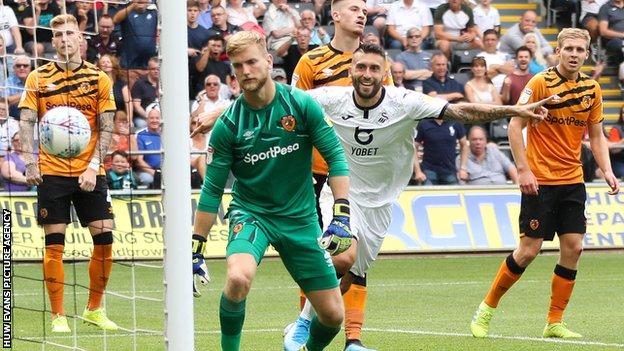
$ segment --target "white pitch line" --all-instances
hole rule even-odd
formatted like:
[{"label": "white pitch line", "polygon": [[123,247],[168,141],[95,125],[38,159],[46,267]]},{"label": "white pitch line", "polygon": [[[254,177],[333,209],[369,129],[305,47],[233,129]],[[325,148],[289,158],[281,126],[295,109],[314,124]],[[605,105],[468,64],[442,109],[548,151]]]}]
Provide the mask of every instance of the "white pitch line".
[{"label": "white pitch line", "polygon": [[[600,346],[624,348],[624,344],[612,343],[608,343],[593,341],[572,340],[549,338],[543,338],[522,336],[487,335],[489,339],[500,339],[511,340],[528,341],[549,343],[568,344],[591,346]],[[426,335],[441,336],[464,337],[468,337],[473,338],[472,334],[465,333],[445,332],[418,330],[387,329],[377,328],[363,328],[364,331],[392,333]]]},{"label": "white pitch line", "polygon": [[[496,339],[538,342],[560,344],[566,344],[586,346],[596,346],[620,348],[624,348],[624,344],[599,342],[600,341],[591,341],[573,340],[519,336],[489,335],[488,339]],[[364,331],[403,334],[425,335],[451,337],[466,337],[473,338],[472,334],[464,333],[446,332],[419,330],[387,329],[379,328],[363,328]],[[243,333],[282,333],[283,329],[271,328],[266,328],[262,329],[243,329]],[[114,333],[112,334],[107,334],[106,338],[116,338],[131,337],[135,335],[128,333],[124,334],[120,333]],[[194,334],[207,334],[216,335],[222,332],[219,330],[197,330]],[[79,338],[102,338],[103,334],[80,334]],[[159,333],[137,332],[136,336],[163,336]],[[51,340],[64,339],[70,339],[74,336],[54,336]],[[35,340],[40,340],[40,337],[21,337],[22,339]]]}]

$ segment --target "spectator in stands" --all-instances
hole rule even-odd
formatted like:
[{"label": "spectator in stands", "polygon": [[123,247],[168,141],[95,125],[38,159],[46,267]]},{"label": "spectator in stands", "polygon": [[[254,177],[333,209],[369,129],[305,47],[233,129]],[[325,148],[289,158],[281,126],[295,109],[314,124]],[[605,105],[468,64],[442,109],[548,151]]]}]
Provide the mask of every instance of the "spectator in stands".
[{"label": "spectator in stands", "polygon": [[102,15],[98,23],[98,34],[90,37],[88,41],[87,56],[89,62],[95,62],[104,55],[117,56],[121,43],[121,41],[119,37],[112,35],[114,27],[114,23],[112,19],[109,15]]},{"label": "spectator in stands", "polygon": [[609,132],[608,139],[609,143],[610,155],[611,163],[613,171],[616,177],[624,179],[624,104],[620,109],[619,117],[618,121],[614,124]]},{"label": "spectator in stands", "polygon": [[205,88],[197,96],[191,107],[192,117],[202,113],[211,111],[217,107],[227,108],[231,104],[231,100],[223,99],[220,95],[220,88],[222,85],[220,78],[217,76],[212,74],[205,77]]},{"label": "spectator in stands", "polygon": [[284,43],[290,43],[292,38],[296,36],[296,29],[301,25],[300,16],[297,10],[287,4],[286,0],[271,0],[271,4],[269,5],[268,9],[264,15],[263,22],[263,27],[267,37],[267,49],[273,51],[277,51]]},{"label": "spectator in stands", "polygon": [[448,72],[448,60],[444,53],[435,53],[431,59],[431,64],[432,76],[424,81],[423,82],[423,93],[432,96],[436,96],[451,102],[457,102],[464,99],[465,95],[464,86],[459,83],[454,79],[449,77]]},{"label": "spectator in stands", "polygon": [[317,47],[310,45],[311,35],[310,30],[306,27],[301,27],[297,28],[296,35],[294,38],[290,38],[288,42],[283,43],[277,50],[276,55],[282,58],[283,62],[283,66],[287,76],[287,81],[290,82],[292,77],[293,72],[300,58],[307,52]]},{"label": "spectator in stands", "polygon": [[624,0],[611,0],[600,7],[598,16],[600,37],[602,37],[604,45],[607,51],[613,55],[616,62],[620,63],[624,60],[624,56],[623,52],[624,48]]},{"label": "spectator in stands", "polygon": [[532,74],[536,74],[542,71],[548,67],[548,63],[544,55],[537,36],[535,33],[526,33],[524,41],[524,46],[530,49],[533,56],[529,65],[529,72]]},{"label": "spectator in stands", "polygon": [[96,10],[93,6],[93,2],[89,1],[75,1],[75,8],[71,12],[67,12],[71,14],[78,20],[79,29],[84,32],[91,33],[96,33],[96,22],[102,15],[101,11]]},{"label": "spectator in stands", "polygon": [[473,12],[475,24],[479,29],[482,35],[484,35],[484,32],[489,29],[493,29],[498,33],[500,33],[500,15],[497,9],[491,6],[491,0],[478,0],[479,4],[473,8]]},{"label": "spectator in stands", "polygon": [[123,114],[125,119],[132,122],[133,114],[133,105],[129,88],[122,73],[118,60],[115,56],[104,54],[98,61],[98,67],[107,74],[113,83],[113,93],[117,110],[116,115]]},{"label": "spectator in stands", "polygon": [[133,105],[133,121],[135,128],[144,128],[146,125],[147,112],[146,107],[156,101],[158,97],[159,85],[159,59],[156,57],[152,57],[148,63],[148,72],[146,76],[138,79],[131,90],[131,94]]},{"label": "spectator in stands", "polygon": [[477,56],[472,59],[471,70],[473,77],[465,85],[465,93],[467,102],[498,105],[502,105],[502,101],[497,89],[487,75],[488,70],[486,60],[481,56]]},{"label": "spectator in stands", "polygon": [[210,30],[205,28],[198,23],[198,19],[200,12],[200,3],[196,0],[187,0],[187,53],[189,57],[194,57],[200,54],[203,47],[204,47],[212,33]]},{"label": "spectator in stands", "polygon": [[301,25],[305,27],[310,30],[311,34],[310,45],[314,47],[329,44],[331,38],[329,34],[327,33],[323,27],[317,26],[316,17],[312,10],[303,10],[300,15],[301,19]]},{"label": "spectator in stands", "polygon": [[17,106],[24,90],[24,86],[27,76],[32,71],[31,60],[26,56],[22,55],[16,57],[13,63],[13,70],[8,79],[6,88],[2,89],[0,94],[0,98],[6,98],[6,100],[9,105],[9,116],[19,116],[19,111]]},{"label": "spectator in stands", "polygon": [[230,35],[235,33],[241,30],[241,28],[227,22],[227,14],[225,9],[221,6],[216,6],[212,8],[211,15],[213,23],[212,27],[210,27],[211,35],[210,37],[216,36],[220,36],[226,39]]},{"label": "spectator in stands", "polygon": [[193,97],[204,88],[205,77],[211,74],[217,75],[222,80],[220,81],[230,86],[232,72],[231,65],[227,62],[221,61],[221,55],[224,51],[225,45],[225,40],[219,36],[210,37],[206,46],[202,49],[201,53],[202,54],[192,58],[189,63],[191,67],[191,75],[194,86],[191,95]]},{"label": "spectator in stands", "polygon": [[381,46],[381,41],[380,37],[376,34],[372,32],[367,32],[369,33],[364,33],[362,39],[362,43],[378,45],[379,46]]},{"label": "spectator in stands", "polygon": [[22,44],[22,38],[18,24],[18,21],[12,8],[0,2],[0,36],[2,36],[5,41],[6,52],[10,54],[24,54],[25,52]]},{"label": "spectator in stands", "polygon": [[113,18],[114,23],[121,26],[122,45],[119,51],[120,55],[120,63],[121,67],[128,70],[128,84],[131,89],[140,75],[147,74],[148,64],[151,58],[157,55],[156,47],[157,43],[158,13],[156,9],[148,8],[149,0],[132,0],[131,4],[116,13]]},{"label": "spectator in stands", "polygon": [[255,30],[264,35],[265,33],[263,29],[258,24],[257,18],[263,16],[267,9],[266,5],[264,4],[262,0],[251,0],[247,1],[248,6],[243,8],[243,0],[227,0],[228,4],[226,10],[229,23],[240,27],[245,30]]},{"label": "spectator in stands", "polygon": [[376,29],[378,34],[380,38],[384,38],[386,33],[386,19],[392,3],[397,2],[394,0],[387,1],[385,0],[366,0],[367,18],[366,25],[371,25]]},{"label": "spectator in stands", "polygon": [[[425,119],[420,122],[417,127],[416,143],[423,148],[423,159],[420,165],[415,164],[415,179],[419,182],[425,185],[447,185],[458,184],[458,179],[464,179],[467,177],[466,170],[466,164],[469,152],[468,149],[465,128],[461,123],[453,121],[448,121],[440,119]],[[459,172],[456,166],[456,149],[459,142],[460,155]]]},{"label": "spectator in stands", "polygon": [[497,49],[499,42],[499,33],[493,29],[487,29],[483,35],[484,51],[476,55],[485,58],[488,68],[487,75],[492,81],[498,92],[501,92],[503,83],[505,76],[513,72],[515,65],[514,61],[510,59],[509,54],[501,51]]},{"label": "spectator in stands", "polygon": [[[131,122],[125,114],[116,114],[114,120],[113,133],[111,143],[108,152],[104,159],[104,169],[110,169],[112,162],[111,154],[115,151],[123,151],[127,153],[131,151],[132,139],[134,137],[131,133]],[[134,145],[133,151],[136,151],[136,145]]]},{"label": "spectator in stands", "polygon": [[502,103],[508,105],[516,105],[517,102],[520,95],[524,89],[527,83],[533,75],[529,71],[529,65],[532,59],[532,51],[525,46],[522,46],[516,50],[516,62],[517,66],[515,70],[505,78],[501,95]]},{"label": "spectator in stands", "polygon": [[406,34],[407,42],[406,50],[400,53],[396,56],[395,61],[402,63],[405,69],[404,84],[422,89],[422,81],[432,76],[431,63],[432,54],[421,49],[421,45],[423,40],[423,32],[419,29],[415,27],[409,29]]},{"label": "spectator in stands", "polygon": [[[0,167],[0,171],[3,179],[4,179],[4,190],[10,192],[27,191],[31,188],[28,184],[25,176],[26,166],[25,160],[22,154],[19,132],[14,132],[11,138],[11,149]],[[36,159],[37,155],[35,155],[35,163]]]},{"label": "spectator in stands", "polygon": [[11,141],[10,137],[19,131],[19,122],[12,117],[9,116],[8,111],[7,105],[3,99],[0,99],[0,163],[7,154],[10,147]]},{"label": "spectator in stands", "polygon": [[12,59],[10,64],[9,61],[10,57],[8,57],[6,52],[4,43],[4,39],[0,34],[0,82],[2,83],[2,87],[6,85],[6,79],[8,78],[9,74],[7,70],[7,67],[12,66]]},{"label": "spectator in stands", "polygon": [[524,39],[526,34],[531,33],[535,34],[540,47],[545,57],[549,62],[550,65],[555,65],[557,60],[552,48],[536,26],[537,15],[534,11],[530,10],[524,13],[521,18],[519,23],[513,25],[508,29],[506,34],[501,37],[500,42],[500,51],[511,53],[521,46],[526,45]]},{"label": "spectator in stands", "polygon": [[[516,185],[518,181],[518,174],[516,168],[506,155],[502,153],[495,144],[487,142],[487,133],[485,129],[477,125],[473,125],[468,132],[469,150],[470,150],[466,164],[466,177],[461,179],[465,184],[472,185],[502,185],[507,183],[507,177]],[[461,161],[459,156],[456,161],[458,168]]]},{"label": "spectator in stands", "polygon": [[128,154],[123,151],[117,150],[112,153],[112,163],[106,174],[109,189],[113,190],[130,189],[137,189],[138,181],[135,174],[130,166],[128,159]]},{"label": "spectator in stands", "polygon": [[404,79],[406,71],[405,67],[402,62],[396,61],[391,63],[391,72],[394,84],[397,87],[402,87],[406,89],[415,90],[415,87],[411,85]]},{"label": "spectator in stands", "polygon": [[[191,176],[191,187],[194,189],[200,189],[205,176],[207,156],[206,151],[208,146],[209,134],[198,133],[191,138],[191,152],[190,156]],[[199,124],[198,120],[199,116],[191,116],[189,132],[192,132]]]},{"label": "spectator in stands", "polygon": [[[147,127],[138,131],[133,139],[136,146],[132,145],[132,150],[145,151],[161,151],[161,114],[158,104],[151,104],[147,109]],[[135,168],[141,185],[146,185],[152,188],[160,188],[160,177],[161,159],[162,157],[160,153],[153,153],[149,154],[139,154],[134,157]]]},{"label": "spectator in stands", "polygon": [[452,50],[483,49],[483,45],[479,28],[475,24],[472,10],[467,6],[462,4],[460,0],[448,0],[448,2],[439,6],[434,13],[434,33],[436,40],[436,45],[445,55],[450,59]]},{"label": "spectator in stands", "polygon": [[619,79],[619,85],[621,90],[624,90],[624,62],[622,62],[619,67],[618,77]]},{"label": "spectator in stands", "polygon": [[591,38],[592,43],[596,43],[599,36],[599,27],[598,14],[601,6],[609,0],[581,0],[581,6],[580,23],[582,27],[588,30]]},{"label": "spectator in stands", "polygon": [[213,25],[212,14],[212,10],[215,6],[219,6],[221,2],[220,0],[198,0],[199,4],[199,10],[198,21],[199,25],[209,30]]},{"label": "spectator in stands", "polygon": [[30,13],[29,17],[24,18],[24,24],[27,30],[31,35],[36,34],[36,43],[33,36],[33,41],[26,42],[24,45],[25,50],[32,54],[32,56],[39,58],[47,54],[52,55],[56,53],[56,51],[51,43],[52,33],[49,25],[52,18],[62,12],[56,2],[52,0],[37,0],[34,13],[36,17],[32,17],[33,12]]},{"label": "spectator in stands", "polygon": [[[387,23],[387,28],[388,40],[387,47],[394,49],[399,49],[406,48],[408,44],[406,36],[408,29],[415,27],[420,28],[423,38],[427,38],[431,32],[431,28],[434,22],[430,12],[427,7],[417,0],[399,0],[391,4],[388,14]],[[460,0],[451,0],[454,1],[462,1]]]},{"label": "spectator in stands", "polygon": [[284,69],[277,67],[278,68],[273,68],[271,71],[271,79],[278,83],[287,84],[288,82],[286,73]]}]

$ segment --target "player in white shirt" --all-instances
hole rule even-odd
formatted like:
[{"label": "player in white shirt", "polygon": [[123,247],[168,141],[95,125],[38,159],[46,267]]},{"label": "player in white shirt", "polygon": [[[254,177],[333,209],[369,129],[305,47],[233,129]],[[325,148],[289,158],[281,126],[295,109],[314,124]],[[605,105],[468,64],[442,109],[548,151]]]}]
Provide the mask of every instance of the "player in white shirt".
[{"label": "player in white shirt", "polygon": [[[371,44],[364,44],[354,52],[350,73],[353,87],[323,87],[307,91],[323,107],[335,130],[345,150],[349,164],[351,181],[350,193],[352,234],[358,239],[357,253],[349,273],[341,278],[341,291],[347,291],[352,282],[365,283],[366,273],[376,258],[391,221],[391,207],[407,184],[412,173],[414,148],[413,141],[414,131],[419,121],[426,118],[452,119],[465,123],[481,123],[512,116],[541,119],[546,116],[546,110],[542,106],[549,99],[527,106],[494,106],[479,104],[450,104],[446,101],[401,88],[381,86],[385,77],[386,57],[382,48]],[[284,351],[299,350],[305,343],[307,336],[303,327],[312,315],[311,305],[307,302],[296,323],[289,325],[284,341]],[[347,340],[345,351],[356,351],[371,350],[362,346],[359,340]]]}]

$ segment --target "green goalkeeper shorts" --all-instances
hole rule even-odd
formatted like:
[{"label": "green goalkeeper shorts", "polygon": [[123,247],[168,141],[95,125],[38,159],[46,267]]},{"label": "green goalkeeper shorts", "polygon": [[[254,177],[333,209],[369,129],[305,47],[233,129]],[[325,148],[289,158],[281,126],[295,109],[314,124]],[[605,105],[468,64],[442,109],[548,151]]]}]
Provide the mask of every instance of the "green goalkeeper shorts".
[{"label": "green goalkeeper shorts", "polygon": [[332,289],[339,285],[330,255],[318,245],[318,239],[320,232],[318,222],[314,219],[307,221],[253,214],[240,208],[230,209],[228,213],[229,223],[229,233],[226,257],[238,253],[247,253],[253,255],[259,265],[269,244],[277,250],[287,270],[304,292]]}]

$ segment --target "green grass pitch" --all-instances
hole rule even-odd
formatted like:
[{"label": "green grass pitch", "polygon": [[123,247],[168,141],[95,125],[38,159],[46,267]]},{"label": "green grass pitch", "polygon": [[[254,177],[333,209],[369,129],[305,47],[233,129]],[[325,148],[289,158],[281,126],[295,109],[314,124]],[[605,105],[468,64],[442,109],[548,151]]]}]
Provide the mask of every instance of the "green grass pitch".
[{"label": "green grass pitch", "polygon": [[[582,340],[557,342],[540,338],[550,297],[550,279],[557,257],[553,255],[543,255],[537,258],[521,279],[503,299],[492,321],[491,338],[479,340],[470,337],[468,326],[473,312],[485,294],[505,254],[486,256],[416,256],[380,259],[369,273],[369,296],[363,341],[368,346],[385,350],[624,350],[624,276],[622,269],[624,257],[621,252],[603,253],[584,253],[573,296],[564,317],[571,329],[585,334]],[[111,294],[107,296],[108,315],[124,328],[145,330],[133,335],[125,330],[105,335],[95,328],[70,318],[72,330],[77,326],[77,334],[60,337],[49,335],[49,314],[40,312],[45,301],[40,264],[19,264],[14,267],[14,323],[14,335],[13,350],[66,350],[53,344],[40,345],[43,338],[53,343],[78,347],[85,350],[108,350],[131,351],[136,341],[136,351],[164,350],[162,333],[163,327],[163,300],[162,269],[135,267],[135,290],[142,299],[136,299],[136,318],[132,317],[133,305],[130,300]],[[298,290],[279,260],[267,259],[260,267],[248,299],[242,350],[281,350],[282,329],[297,316]],[[214,282],[203,290],[203,296],[195,300],[195,350],[219,350],[218,304],[225,273],[224,260],[208,261]],[[132,296],[131,268],[115,263],[109,287],[112,293]],[[86,289],[67,286],[65,300],[68,315],[80,314],[87,300]],[[86,285],[86,263],[66,264],[66,281]],[[341,333],[327,350],[342,351],[345,336]]]}]

